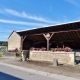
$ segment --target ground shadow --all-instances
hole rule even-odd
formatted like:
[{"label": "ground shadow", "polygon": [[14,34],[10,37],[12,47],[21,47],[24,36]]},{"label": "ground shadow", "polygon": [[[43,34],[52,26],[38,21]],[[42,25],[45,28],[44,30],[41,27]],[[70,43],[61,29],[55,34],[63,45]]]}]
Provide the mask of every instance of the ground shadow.
[{"label": "ground shadow", "polygon": [[80,56],[75,56],[75,64],[80,64]]},{"label": "ground shadow", "polygon": [[19,78],[18,78],[8,74],[1,72],[0,73],[0,80],[24,80]]},{"label": "ground shadow", "polygon": [[80,60],[75,60],[75,64],[80,64]]}]

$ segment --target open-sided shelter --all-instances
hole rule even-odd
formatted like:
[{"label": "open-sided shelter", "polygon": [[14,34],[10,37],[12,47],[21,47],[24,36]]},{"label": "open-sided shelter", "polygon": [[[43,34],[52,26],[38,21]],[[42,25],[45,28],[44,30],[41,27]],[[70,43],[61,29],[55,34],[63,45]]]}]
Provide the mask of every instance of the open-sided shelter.
[{"label": "open-sided shelter", "polygon": [[[14,31],[12,32],[8,39],[8,50],[11,50],[16,48],[20,49],[21,48],[24,50],[28,50],[32,47],[41,48],[41,47],[45,47],[47,48],[48,45],[49,47],[49,48],[53,48],[57,46],[62,47],[63,43],[65,46],[68,46],[72,48],[73,49],[80,49],[80,21],[76,21],[78,22],[73,22],[67,23],[56,25],[43,27],[35,29],[27,30],[18,32]],[[49,45],[48,44],[47,46],[47,41],[45,37],[45,36],[48,32],[50,34]]]}]

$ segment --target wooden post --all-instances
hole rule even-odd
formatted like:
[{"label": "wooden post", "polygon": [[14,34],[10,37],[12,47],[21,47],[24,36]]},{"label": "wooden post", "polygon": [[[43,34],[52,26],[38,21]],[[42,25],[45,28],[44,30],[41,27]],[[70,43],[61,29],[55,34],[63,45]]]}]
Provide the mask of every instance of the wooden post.
[{"label": "wooden post", "polygon": [[23,50],[23,36],[21,36],[21,50]]},{"label": "wooden post", "polygon": [[48,32],[47,34],[49,34],[48,38],[45,33],[44,35],[43,33],[44,38],[45,37],[47,41],[47,51],[49,51],[49,42],[52,37],[54,33],[51,34],[51,36]]},{"label": "wooden post", "polygon": [[26,36],[24,36],[22,40],[23,42],[25,40]]},{"label": "wooden post", "polygon": [[23,51],[23,41],[25,40],[26,36],[21,36],[21,48]]},{"label": "wooden post", "polygon": [[47,51],[49,51],[49,39],[47,39]]}]

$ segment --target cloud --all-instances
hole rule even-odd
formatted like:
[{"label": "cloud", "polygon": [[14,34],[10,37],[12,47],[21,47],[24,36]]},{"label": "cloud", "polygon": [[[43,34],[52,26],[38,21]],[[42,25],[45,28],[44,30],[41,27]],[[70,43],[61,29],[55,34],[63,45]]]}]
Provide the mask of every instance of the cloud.
[{"label": "cloud", "polygon": [[4,13],[1,9],[0,12],[0,13]]},{"label": "cloud", "polygon": [[26,22],[20,21],[8,20],[0,19],[0,22],[3,23],[16,24],[21,25],[25,25],[36,26],[40,26],[49,25],[47,24],[38,23]]},{"label": "cloud", "polygon": [[76,0],[65,0],[65,1],[70,3],[78,7],[80,7],[80,6]]},{"label": "cloud", "polygon": [[[44,17],[39,17],[35,15],[28,14],[24,11],[20,13],[20,12],[10,9],[6,9],[8,8],[4,9],[3,11],[1,10],[0,12],[3,13],[3,12],[9,14],[19,17],[25,18],[38,21],[49,23],[57,23],[57,22],[43,18]],[[50,7],[51,9],[51,6]]]}]

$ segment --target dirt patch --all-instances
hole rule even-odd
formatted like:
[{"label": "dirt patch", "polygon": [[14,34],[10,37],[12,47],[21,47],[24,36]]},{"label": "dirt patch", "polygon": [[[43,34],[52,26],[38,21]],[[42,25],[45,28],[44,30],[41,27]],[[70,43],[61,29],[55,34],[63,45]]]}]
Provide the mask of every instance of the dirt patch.
[{"label": "dirt patch", "polygon": [[53,66],[53,63],[44,61],[33,61],[29,60],[29,61],[25,63],[33,65],[33,68],[36,69],[44,71],[51,73],[53,73],[67,76],[72,77],[80,78],[80,66],[75,66],[65,65]]},{"label": "dirt patch", "polygon": [[39,66],[45,66],[48,65],[46,66],[52,65],[52,63],[47,61],[38,61],[28,60],[27,63],[32,64]]},{"label": "dirt patch", "polygon": [[41,71],[43,71],[51,73],[63,75],[71,77],[78,78],[80,79],[80,66],[75,66],[65,65],[53,66],[53,63],[45,61],[31,61],[33,60],[23,61],[25,62],[22,61],[18,58],[7,58],[1,59],[0,57],[0,61],[3,62],[10,64],[11,64],[23,67],[34,69]]}]

